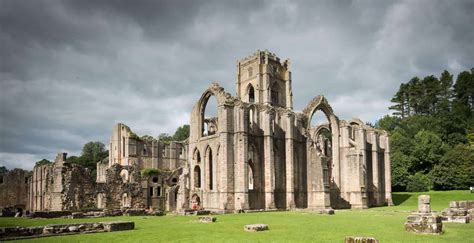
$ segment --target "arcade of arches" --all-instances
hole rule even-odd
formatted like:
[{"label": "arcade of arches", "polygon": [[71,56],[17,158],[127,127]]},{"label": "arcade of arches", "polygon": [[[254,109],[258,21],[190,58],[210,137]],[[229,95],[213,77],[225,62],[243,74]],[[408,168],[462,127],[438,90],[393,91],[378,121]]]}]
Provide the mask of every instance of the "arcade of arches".
[{"label": "arcade of arches", "polygon": [[[237,65],[237,96],[233,97],[216,83],[211,84],[193,108],[190,123],[190,137],[188,141],[188,161],[182,175],[178,196],[178,211],[198,208],[219,212],[230,212],[261,209],[267,210],[300,208],[317,209],[348,208],[366,208],[372,206],[392,204],[390,179],[390,158],[389,135],[384,131],[375,129],[356,119],[348,121],[340,120],[334,113],[326,99],[322,96],[315,97],[302,112],[294,112],[291,75],[288,59],[282,62],[276,55],[267,51],[257,51],[256,53],[239,61]],[[213,117],[207,116],[207,110],[212,108],[217,110]],[[324,118],[318,124],[313,121],[317,115]],[[218,102],[211,107],[209,99],[214,99]]]}]

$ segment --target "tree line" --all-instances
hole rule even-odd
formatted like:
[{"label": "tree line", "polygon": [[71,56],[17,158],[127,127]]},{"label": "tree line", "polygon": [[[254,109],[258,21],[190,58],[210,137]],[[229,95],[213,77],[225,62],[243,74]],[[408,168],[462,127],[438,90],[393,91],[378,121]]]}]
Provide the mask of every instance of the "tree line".
[{"label": "tree line", "polygon": [[474,69],[459,72],[455,82],[452,74],[445,70],[439,77],[432,75],[423,78],[415,77],[402,84],[391,100],[394,105],[389,107],[394,113],[382,118],[376,123],[375,127],[387,130],[391,136],[392,186],[394,191],[424,191],[432,189],[437,190],[464,189],[474,186]]}]

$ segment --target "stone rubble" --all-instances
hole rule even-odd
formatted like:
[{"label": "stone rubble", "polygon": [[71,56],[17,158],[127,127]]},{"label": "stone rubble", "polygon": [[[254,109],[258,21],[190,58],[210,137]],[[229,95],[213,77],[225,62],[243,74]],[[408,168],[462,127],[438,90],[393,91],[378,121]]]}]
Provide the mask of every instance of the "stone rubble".
[{"label": "stone rubble", "polygon": [[437,234],[437,235],[442,233],[442,224],[441,217],[437,214],[431,212],[430,201],[430,195],[420,195],[418,198],[418,212],[410,214],[407,218],[407,222],[405,224],[405,230],[409,232],[417,233],[422,234]]},{"label": "stone rubble", "polygon": [[245,231],[253,232],[269,230],[269,229],[268,225],[264,224],[251,224],[249,225],[245,225],[244,228]]},{"label": "stone rubble", "polygon": [[112,222],[85,223],[63,224],[56,224],[43,226],[29,227],[10,227],[0,228],[0,240],[9,240],[29,238],[34,238],[48,236],[54,236],[70,234],[83,233],[109,232],[127,230],[131,230],[135,228],[134,222],[128,221],[116,221]]}]

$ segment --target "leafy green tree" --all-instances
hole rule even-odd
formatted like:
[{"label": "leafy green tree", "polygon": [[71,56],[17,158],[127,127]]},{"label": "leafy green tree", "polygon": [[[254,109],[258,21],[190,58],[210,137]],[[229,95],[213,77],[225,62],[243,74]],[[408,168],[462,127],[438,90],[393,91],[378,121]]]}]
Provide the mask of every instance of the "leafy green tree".
[{"label": "leafy green tree", "polygon": [[0,174],[2,174],[8,172],[8,169],[4,166],[0,166]]},{"label": "leafy green tree", "polygon": [[406,190],[410,192],[423,192],[427,191],[431,189],[431,183],[432,185],[431,179],[429,176],[424,174],[420,172],[418,172],[414,174],[409,176],[407,180],[407,185]]},{"label": "leafy green tree", "polygon": [[397,151],[407,155],[411,155],[413,148],[413,141],[411,137],[409,137],[405,136],[401,130],[402,129],[397,129],[392,133],[390,141],[391,147],[393,152]]},{"label": "leafy green tree", "polygon": [[152,136],[148,135],[143,135],[140,139],[144,141],[153,141],[154,139]]},{"label": "leafy green tree", "polygon": [[461,189],[466,189],[470,186],[474,185],[474,149],[467,145],[459,144],[450,150],[446,152],[442,159],[441,163],[436,165],[435,166],[432,172],[434,189],[440,190]]},{"label": "leafy green tree", "polygon": [[178,128],[173,136],[173,140],[178,141],[182,141],[188,138],[189,136],[190,130],[190,126],[186,124]]},{"label": "leafy green tree", "polygon": [[399,126],[401,119],[395,116],[385,115],[385,116],[378,120],[375,125],[375,128],[385,130],[390,132],[394,131],[397,126]]},{"label": "leafy green tree", "polygon": [[443,155],[445,150],[445,146],[440,138],[434,133],[429,131],[422,130],[415,135],[413,144],[414,144],[412,155],[416,161],[411,169],[411,170],[415,172],[421,172],[428,173],[432,169],[434,165],[439,164]]},{"label": "leafy green tree", "polygon": [[173,137],[166,133],[160,133],[158,136],[158,140],[162,142],[168,143],[172,141],[173,139]]},{"label": "leafy green tree", "polygon": [[392,184],[393,191],[405,191],[406,189],[408,178],[410,176],[409,169],[411,166],[413,162],[413,158],[410,157],[401,152],[397,151],[393,153],[392,152],[391,158],[392,164],[391,162]]},{"label": "leafy green tree", "polygon": [[104,158],[108,156],[108,152],[105,148],[105,146],[103,143],[96,141],[98,142],[89,142],[84,145],[82,151],[82,153],[81,157],[85,160],[95,163],[102,160]]},{"label": "leafy green tree", "polygon": [[38,167],[39,166],[48,164],[52,164],[52,162],[48,160],[44,159],[41,160],[36,162],[34,167]]}]

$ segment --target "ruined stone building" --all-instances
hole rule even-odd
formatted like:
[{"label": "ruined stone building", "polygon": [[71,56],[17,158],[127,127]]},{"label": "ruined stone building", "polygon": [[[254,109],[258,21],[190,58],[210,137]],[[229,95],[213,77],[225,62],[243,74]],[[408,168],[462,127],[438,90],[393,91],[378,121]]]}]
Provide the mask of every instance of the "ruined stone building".
[{"label": "ruined stone building", "polygon": [[95,184],[90,170],[79,165],[66,162],[67,153],[59,153],[55,159],[54,163],[38,166],[34,168],[30,180],[28,198],[28,209],[32,211],[55,211],[76,210],[95,207]]},{"label": "ruined stone building", "polygon": [[[258,51],[252,55],[239,61],[237,65],[236,96],[232,96],[216,83],[211,84],[204,92],[192,109],[190,120],[190,136],[187,141],[173,142],[163,142],[148,136],[140,137],[127,126],[120,123],[114,126],[109,145],[109,158],[98,163],[95,181],[88,170],[78,165],[66,163],[66,154],[59,154],[53,164],[35,167],[30,178],[27,201],[15,200],[7,204],[16,205],[26,204],[31,211],[44,211],[74,210],[92,207],[103,209],[132,208],[150,208],[161,210],[181,212],[191,209],[204,209],[222,213],[255,210],[293,209],[297,208],[328,210],[338,208],[364,208],[392,203],[391,192],[390,151],[389,136],[385,131],[374,129],[358,119],[345,121],[338,118],[324,96],[315,96],[301,112],[293,110],[292,80],[289,60],[282,61],[274,54],[267,51]],[[0,196],[13,193],[5,190],[0,180]],[[321,123],[313,122],[319,113],[325,120]],[[14,182],[23,190],[28,186],[19,182]],[[11,181],[3,176],[3,184]],[[18,180],[26,180],[23,173]]]},{"label": "ruined stone building", "polygon": [[[213,211],[224,212],[258,209],[283,209],[302,208],[317,209],[340,208],[365,208],[378,205],[391,204],[390,159],[389,137],[385,131],[377,130],[356,119],[348,121],[340,120],[334,113],[327,100],[322,96],[315,97],[302,112],[294,111],[291,73],[288,60],[281,62],[277,56],[267,51],[259,51],[237,63],[236,97],[232,96],[216,83],[212,84],[202,95],[192,110],[190,122],[190,134],[188,152],[188,160],[179,183],[178,208],[182,209],[195,208],[202,208]],[[217,102],[217,117],[205,117],[208,101],[214,97]],[[315,112],[322,112],[327,119],[325,124],[313,126],[311,121]]]},{"label": "ruined stone building", "polygon": [[4,209],[9,209],[9,211],[14,212],[18,210],[23,210],[27,208],[28,202],[28,181],[30,176],[30,172],[20,169],[14,169],[4,173],[0,173],[0,211]]},{"label": "ruined stone building", "polygon": [[109,155],[108,162],[98,163],[97,168],[97,204],[98,208],[117,208],[126,207],[139,208],[141,207],[172,211],[176,211],[177,186],[178,178],[182,171],[183,166],[186,164],[186,146],[184,142],[174,142],[166,143],[150,137],[144,138],[137,135],[126,125],[120,123],[114,126],[111,139],[109,145]]}]

